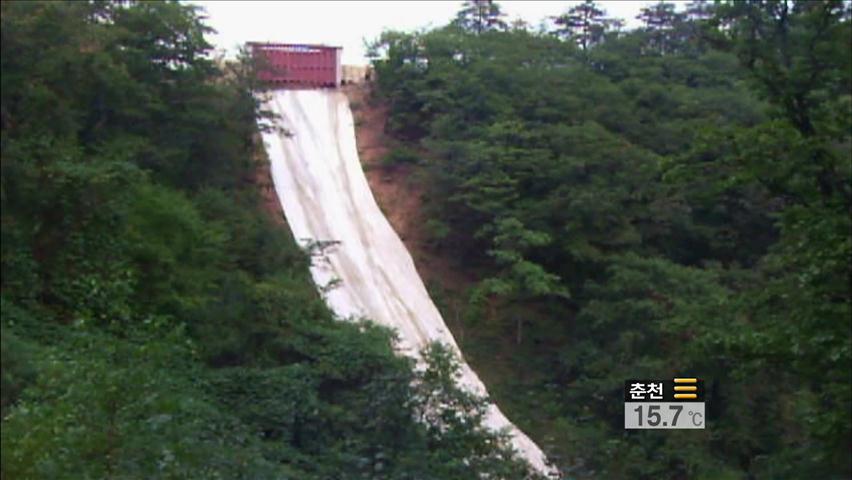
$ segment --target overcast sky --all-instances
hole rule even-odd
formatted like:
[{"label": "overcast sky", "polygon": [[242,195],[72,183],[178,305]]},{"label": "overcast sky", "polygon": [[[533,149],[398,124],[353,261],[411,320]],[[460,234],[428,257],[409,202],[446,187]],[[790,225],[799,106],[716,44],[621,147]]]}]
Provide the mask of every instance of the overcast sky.
[{"label": "overcast sky", "polygon": [[[366,64],[364,41],[375,39],[385,28],[409,31],[425,27],[446,25],[460,8],[461,1],[213,1],[192,1],[205,8],[209,24],[219,32],[210,38],[216,47],[232,55],[238,46],[248,41],[267,41],[291,43],[319,43],[343,47],[343,64]],[[578,1],[499,1],[509,21],[520,18],[535,26],[547,17],[561,13]],[[610,16],[624,18],[629,29],[639,24],[634,18],[648,1],[603,1],[602,4]]]}]

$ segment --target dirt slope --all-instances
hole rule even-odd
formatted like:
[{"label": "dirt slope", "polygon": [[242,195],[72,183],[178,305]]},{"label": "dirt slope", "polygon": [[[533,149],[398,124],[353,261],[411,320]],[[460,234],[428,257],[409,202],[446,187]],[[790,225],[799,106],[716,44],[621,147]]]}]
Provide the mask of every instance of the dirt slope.
[{"label": "dirt slope", "polygon": [[426,284],[440,284],[443,288],[461,291],[473,283],[474,279],[454,266],[450,260],[429,246],[424,226],[427,219],[423,211],[423,196],[427,193],[416,177],[416,167],[410,165],[382,166],[382,158],[388,153],[393,142],[383,131],[387,115],[387,107],[377,100],[370,98],[369,83],[345,86],[343,90],[349,99],[353,110],[358,151],[369,185],[379,206],[413,257],[419,273]]}]

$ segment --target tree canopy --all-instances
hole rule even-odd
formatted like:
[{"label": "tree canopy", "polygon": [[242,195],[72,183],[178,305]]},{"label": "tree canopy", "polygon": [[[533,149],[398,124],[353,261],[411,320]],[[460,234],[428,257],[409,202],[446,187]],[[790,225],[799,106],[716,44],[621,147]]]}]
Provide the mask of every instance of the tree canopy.
[{"label": "tree canopy", "polygon": [[256,135],[264,117],[257,103],[251,58],[225,62],[212,57],[202,12],[195,6],[174,2],[11,2],[0,3],[2,34],[2,162],[0,166],[2,242],[0,297],[2,304],[2,479],[116,478],[389,479],[536,478],[507,446],[501,433],[483,429],[484,400],[455,388],[458,363],[439,344],[429,348],[425,370],[394,354],[393,334],[364,320],[338,321],[327,309],[308,275],[309,258],[262,206],[258,178],[266,161]]},{"label": "tree canopy", "polygon": [[[683,9],[662,1],[642,9],[643,26],[633,31],[607,30],[604,4],[587,1],[570,7],[549,32],[495,31],[477,35],[453,25],[419,33],[387,32],[375,42],[378,94],[389,107],[388,131],[408,150],[419,152],[421,181],[427,187],[426,209],[441,228],[432,245],[478,279],[461,298],[461,312],[444,311],[445,316],[465,319],[463,346],[475,369],[504,372],[491,392],[574,478],[846,478],[850,473],[852,322],[850,274],[852,189],[852,66],[850,4],[842,1],[692,2]],[[704,434],[623,431],[620,390],[626,378],[665,378],[684,373],[707,379],[709,426]],[[515,332],[522,322],[528,326],[522,338]]]}]

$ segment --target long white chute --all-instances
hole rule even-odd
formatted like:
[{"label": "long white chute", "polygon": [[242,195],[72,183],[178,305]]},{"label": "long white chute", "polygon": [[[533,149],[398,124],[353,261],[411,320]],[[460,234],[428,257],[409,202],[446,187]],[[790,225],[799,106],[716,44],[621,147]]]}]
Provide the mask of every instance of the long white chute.
[{"label": "long white chute", "polygon": [[[488,395],[485,386],[464,360],[455,341],[430,297],[406,248],[379,208],[366,181],[357,152],[353,119],[346,96],[338,90],[277,90],[264,96],[264,106],[279,116],[279,131],[264,133],[263,137],[270,161],[274,184],[294,237],[302,243],[332,241],[337,242],[310,268],[314,281],[320,287],[336,284],[335,288],[324,289],[326,301],[334,313],[342,318],[363,317],[397,330],[399,337],[398,349],[415,358],[430,342],[438,341],[452,348],[461,361],[461,385],[477,395]],[[552,473],[540,448],[504,416],[497,406],[491,403],[485,425],[496,430],[506,428],[510,432],[513,445],[524,459],[542,473]]]}]

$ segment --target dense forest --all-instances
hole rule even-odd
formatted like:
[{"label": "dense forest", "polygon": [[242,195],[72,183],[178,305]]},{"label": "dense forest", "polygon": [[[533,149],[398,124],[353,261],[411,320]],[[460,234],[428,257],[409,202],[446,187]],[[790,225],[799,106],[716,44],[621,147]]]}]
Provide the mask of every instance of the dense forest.
[{"label": "dense forest", "polygon": [[265,159],[257,140],[259,111],[251,61],[215,62],[205,36],[210,31],[196,7],[170,2],[3,2],[0,6],[2,25],[2,278],[2,479],[159,478],[284,479],[409,479],[532,478],[496,434],[481,429],[484,401],[458,390],[453,381],[458,363],[438,344],[426,350],[427,368],[418,368],[393,353],[391,333],[365,322],[338,322],[327,309],[307,274],[312,255],[298,248],[286,230],[262,208],[256,174]]},{"label": "dense forest", "polygon": [[[376,98],[390,109],[386,129],[396,140],[385,164],[414,163],[414,180],[425,190],[431,248],[477,278],[464,292],[436,283],[430,287],[446,318],[462,318],[461,347],[507,415],[539,442],[569,478],[646,479],[753,479],[850,478],[852,359],[850,289],[852,181],[852,4],[840,1],[731,1],[651,4],[641,11],[642,27],[625,32],[622,21],[607,17],[605,1],[574,4],[539,28],[505,18],[498,2],[469,1],[450,25],[416,33],[387,31],[370,46],[377,79]],[[706,380],[708,425],[705,431],[624,431],[622,382],[630,378],[667,378],[693,374]]]},{"label": "dense forest", "polygon": [[[643,479],[843,479],[852,477],[852,286],[849,281],[852,243],[852,4],[829,1],[692,2],[682,9],[662,2],[643,9],[640,28],[628,31],[597,2],[573,4],[540,28],[505,18],[498,2],[469,1],[450,25],[416,33],[388,31],[372,43],[376,101],[388,106],[387,131],[395,141],[386,164],[411,163],[425,195],[431,248],[477,279],[464,290],[429,285],[446,318],[460,318],[466,333],[459,343],[505,413],[542,446],[568,478]],[[214,60],[201,9],[177,2],[5,2],[0,3],[2,87],[0,113],[0,226],[2,479],[70,478],[507,479],[534,478],[496,434],[481,428],[485,402],[455,387],[456,361],[438,344],[425,351],[426,369],[393,354],[393,333],[363,321],[341,322],[327,309],[307,273],[312,258],[262,206],[258,176],[266,160],[257,133],[266,124],[251,59]],[[700,431],[624,431],[622,389],[627,378],[663,378],[683,373],[706,380],[708,427]]]}]

